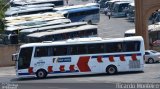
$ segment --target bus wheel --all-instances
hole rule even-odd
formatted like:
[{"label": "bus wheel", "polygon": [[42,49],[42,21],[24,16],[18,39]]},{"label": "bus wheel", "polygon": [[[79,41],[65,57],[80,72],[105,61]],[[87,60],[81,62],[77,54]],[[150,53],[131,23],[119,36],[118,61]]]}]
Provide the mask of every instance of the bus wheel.
[{"label": "bus wheel", "polygon": [[37,78],[41,79],[46,77],[47,75],[47,74],[46,70],[42,69],[41,69],[37,71],[36,74]]},{"label": "bus wheel", "polygon": [[117,73],[117,69],[116,66],[112,65],[111,65],[107,67],[106,70],[107,74],[112,75]]}]

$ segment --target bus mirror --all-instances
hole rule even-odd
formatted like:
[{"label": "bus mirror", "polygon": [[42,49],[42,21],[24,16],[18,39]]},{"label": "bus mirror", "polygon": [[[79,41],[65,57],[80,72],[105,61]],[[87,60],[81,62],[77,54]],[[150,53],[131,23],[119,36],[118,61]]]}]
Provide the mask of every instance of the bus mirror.
[{"label": "bus mirror", "polygon": [[18,53],[14,54],[12,54],[12,61],[17,61],[17,57]]}]

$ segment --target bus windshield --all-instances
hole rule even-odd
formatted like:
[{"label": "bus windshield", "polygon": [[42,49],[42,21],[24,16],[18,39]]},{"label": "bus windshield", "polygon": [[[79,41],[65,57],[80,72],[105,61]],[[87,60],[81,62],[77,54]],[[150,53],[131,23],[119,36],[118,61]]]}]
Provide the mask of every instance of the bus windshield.
[{"label": "bus windshield", "polygon": [[29,67],[30,65],[32,55],[33,47],[29,47],[27,48],[22,48],[20,51],[19,57],[18,60],[18,69],[25,69]]}]

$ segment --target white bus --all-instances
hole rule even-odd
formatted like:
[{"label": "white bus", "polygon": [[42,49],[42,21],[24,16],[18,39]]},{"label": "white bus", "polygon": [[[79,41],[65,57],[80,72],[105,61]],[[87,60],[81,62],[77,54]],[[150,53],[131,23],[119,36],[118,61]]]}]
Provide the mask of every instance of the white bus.
[{"label": "white bus", "polygon": [[86,5],[82,6],[84,7],[80,6],[77,8],[75,7],[74,9],[73,7],[69,9],[59,10],[57,12],[64,15],[65,17],[69,19],[73,22],[78,22],[78,21],[82,22],[80,21],[88,22],[90,24],[97,24],[99,22],[100,18],[100,7],[97,5],[87,4],[89,5]]},{"label": "white bus", "polygon": [[135,35],[135,29],[130,29],[126,31],[125,30],[124,37],[136,36]]},{"label": "white bus", "polygon": [[18,77],[32,76],[36,76],[39,78],[44,78],[48,75],[58,76],[63,75],[70,75],[91,74],[102,73],[115,74],[116,72],[135,71],[143,71],[144,69],[144,62],[143,58],[144,54],[144,43],[143,38],[138,36],[138,37],[115,38],[108,39],[104,39],[95,37],[91,38],[82,38],[70,39],[66,41],[61,41],[53,42],[35,43],[25,44],[21,46],[20,47],[19,53],[12,55],[12,60],[16,60],[16,73]]},{"label": "white bus", "polygon": [[29,5],[33,5],[46,4],[50,3],[55,5],[56,6],[63,6],[64,4],[64,0],[12,0],[11,5],[12,6],[20,6]]},{"label": "white bus", "polygon": [[123,17],[127,16],[126,10],[128,10],[128,5],[132,2],[126,1],[122,1],[118,2],[115,2],[113,7],[112,14],[113,17]]},{"label": "white bus", "polygon": [[30,34],[27,35],[26,38],[28,41],[28,43],[32,43],[46,41],[57,41],[69,39],[73,38],[77,38],[92,37],[97,37],[98,35],[98,27],[94,25],[83,25],[79,26],[76,26],[68,28],[62,29],[53,30],[49,30],[44,32],[38,32]]},{"label": "white bus", "polygon": [[135,22],[135,3],[133,2],[131,3],[130,3],[128,8],[129,8],[127,12],[127,16],[128,20],[133,22],[134,20]]},{"label": "white bus", "polygon": [[60,25],[60,23],[56,25],[51,26],[41,27],[37,28],[39,27],[36,28],[24,29],[19,32],[19,36],[21,41],[24,42],[26,42],[25,38],[26,40],[27,38],[25,37],[29,34],[31,34],[37,32],[44,32],[48,30],[52,31],[62,29],[64,29],[76,27],[84,25],[88,25],[87,24],[86,22],[73,22],[71,23],[61,23]]},{"label": "white bus", "polygon": [[47,13],[42,13],[27,15],[19,16],[9,17],[5,17],[5,22],[9,23],[13,23],[11,22],[15,23],[24,21],[28,21],[36,19],[36,20],[39,19],[44,19],[45,21],[45,18],[49,18],[58,17],[65,17],[62,15],[57,13],[49,12],[45,12]]},{"label": "white bus", "polygon": [[42,7],[34,8],[36,7],[32,8],[25,8],[17,10],[7,10],[5,13],[5,17],[17,16],[24,15],[33,14],[42,13],[49,12],[53,12],[53,7]]},{"label": "white bus", "polygon": [[71,22],[70,19],[63,19],[59,18],[59,20],[57,16],[57,19],[54,20],[53,18],[52,21],[45,20],[41,21],[29,21],[23,22],[13,26],[9,26],[5,28],[5,31],[8,32],[16,32],[16,34],[18,30],[19,31],[26,29],[38,28],[42,27],[51,26],[55,25],[62,24],[70,23]]}]

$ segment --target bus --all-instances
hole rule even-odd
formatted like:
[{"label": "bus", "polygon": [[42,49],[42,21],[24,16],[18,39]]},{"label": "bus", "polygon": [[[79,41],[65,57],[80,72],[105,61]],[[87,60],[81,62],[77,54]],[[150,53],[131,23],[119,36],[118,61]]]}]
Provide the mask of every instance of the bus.
[{"label": "bus", "polygon": [[93,25],[81,25],[83,26],[73,27],[68,28],[64,29],[60,29],[51,31],[50,30],[43,32],[38,32],[27,35],[26,40],[27,38],[28,43],[42,42],[45,41],[57,41],[64,40],[72,38],[76,38],[91,37],[97,37],[98,35],[97,26]]},{"label": "bus", "polygon": [[19,6],[29,5],[33,5],[46,4],[54,4],[56,6],[63,6],[64,4],[64,0],[25,0],[27,1],[21,0],[12,0],[11,5],[12,7]]},{"label": "bus", "polygon": [[128,20],[134,22],[135,20],[135,3],[133,2],[131,3],[130,3],[128,8],[129,8],[127,12],[127,16]]},{"label": "bus", "polygon": [[[113,7],[115,2],[121,2],[118,0],[109,0],[111,1],[106,1],[105,4],[105,8],[106,8],[110,11],[112,12],[113,11]],[[102,13],[108,13],[104,11],[106,10],[105,9],[101,10],[104,12]]]},{"label": "bus", "polygon": [[55,5],[51,3],[45,3],[47,4],[43,4],[31,5],[26,5],[13,7],[8,8],[8,10],[14,11],[26,9],[27,7],[27,9],[30,8],[37,8],[41,7],[39,8],[44,7],[55,7]]},{"label": "bus", "polygon": [[19,21],[26,20],[24,21],[28,20],[27,21],[40,18],[46,19],[44,18],[49,17],[63,17],[63,15],[56,13],[51,12],[48,12],[44,13],[40,13],[27,15],[19,16],[10,17],[6,17],[4,18],[5,22],[11,22],[16,21],[17,23],[17,20],[21,20]]},{"label": "bus", "polygon": [[43,32],[49,30],[51,31],[52,29],[52,31],[61,29],[65,29],[73,27],[79,27],[77,26],[87,25],[87,23],[85,22],[74,22],[70,23],[61,23],[60,25],[60,23],[56,25],[51,26],[41,27],[37,28],[39,27],[36,28],[24,29],[19,32],[19,36],[21,40],[21,42],[26,42],[25,38],[26,40],[27,38],[25,37],[29,34],[35,33],[38,32]]},{"label": "bus", "polygon": [[69,23],[71,22],[70,19],[64,19],[58,18],[60,19],[55,19],[54,21],[54,19],[51,21],[46,20],[40,21],[29,21],[23,22],[13,26],[9,26],[5,28],[5,31],[18,31],[16,30],[20,31],[24,29],[29,29],[42,27],[55,25]]},{"label": "bus", "polygon": [[100,7],[101,6],[97,3],[87,3],[89,4],[81,5],[77,5],[67,6],[57,7],[53,8],[53,12],[54,10],[55,12],[58,11],[67,10],[80,8],[87,7],[94,7],[92,6],[96,7]]},{"label": "bus", "polygon": [[125,30],[124,37],[136,36],[135,35],[135,29],[130,29],[126,31]]},{"label": "bus", "polygon": [[140,36],[134,36],[136,37],[116,38],[103,38],[103,39],[98,37],[86,38],[80,38],[70,39],[66,41],[48,42],[36,43],[32,43],[21,45],[18,53],[12,55],[12,60],[17,62],[16,63],[16,74],[20,79],[20,77],[35,76],[38,78],[44,78],[48,76],[77,75],[92,74],[107,73],[113,75],[111,74],[116,74],[117,72],[136,71],[144,71],[144,61],[143,57],[145,53],[144,46],[144,42],[142,37]]},{"label": "bus", "polygon": [[53,7],[37,7],[39,8],[33,7],[35,8],[25,8],[17,10],[8,9],[5,13],[5,17],[19,16],[24,15],[34,14],[41,13],[49,12],[53,12]]},{"label": "bus", "polygon": [[76,22],[80,21],[81,23],[81,21],[88,22],[90,24],[95,24],[99,22],[100,18],[100,7],[96,6],[92,5],[94,6],[91,5],[92,6],[88,6],[90,5],[86,6],[78,8],[71,9],[61,10],[57,11],[57,13],[61,13],[63,15],[67,18],[71,20],[72,22]]},{"label": "bus", "polygon": [[128,10],[128,5],[132,2],[126,1],[122,1],[118,2],[115,2],[113,7],[112,14],[113,17],[123,17],[127,16],[126,10]]}]

